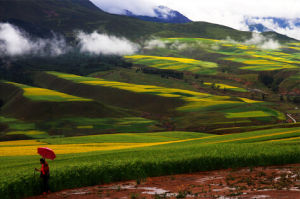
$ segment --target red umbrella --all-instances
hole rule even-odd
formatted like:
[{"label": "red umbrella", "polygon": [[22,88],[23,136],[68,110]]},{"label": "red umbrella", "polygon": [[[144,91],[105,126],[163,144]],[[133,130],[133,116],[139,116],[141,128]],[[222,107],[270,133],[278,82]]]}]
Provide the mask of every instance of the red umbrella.
[{"label": "red umbrella", "polygon": [[50,159],[53,160],[57,157],[56,156],[53,150],[49,148],[43,147],[41,147],[37,149],[38,154],[39,154],[44,158]]}]

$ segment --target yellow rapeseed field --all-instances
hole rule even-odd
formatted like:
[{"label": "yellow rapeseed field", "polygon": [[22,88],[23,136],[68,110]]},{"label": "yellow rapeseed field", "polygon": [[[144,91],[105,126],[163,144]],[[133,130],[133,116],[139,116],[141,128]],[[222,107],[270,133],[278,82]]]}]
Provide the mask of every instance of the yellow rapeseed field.
[{"label": "yellow rapeseed field", "polygon": [[144,58],[148,59],[161,60],[174,61],[184,63],[192,64],[196,64],[198,61],[198,60],[186,58],[169,57],[150,56],[146,55],[134,55],[130,56],[125,56],[125,58],[132,59],[146,59]]},{"label": "yellow rapeseed field", "polygon": [[20,146],[35,145],[40,145],[44,144],[44,143],[34,140],[19,140],[15,141],[8,141],[0,142],[1,149],[2,147],[3,146]]},{"label": "yellow rapeseed field", "polygon": [[59,92],[47,89],[41,88],[37,88],[32,87],[28,88],[23,88],[24,92],[24,96],[55,96],[63,98],[69,101],[92,101],[89,99],[82,98],[75,96],[74,96]]},{"label": "yellow rapeseed field", "polygon": [[[50,148],[55,151],[56,154],[65,154],[80,153],[96,151],[103,151],[116,150],[132,148],[150,146],[151,146],[156,143],[90,143],[86,144],[73,144],[51,145],[39,145],[42,147],[46,147]],[[35,145],[25,146],[6,146],[0,147],[0,156],[20,156],[33,155],[37,155],[37,148],[40,146],[36,144]]]},{"label": "yellow rapeseed field", "polygon": [[[24,90],[24,91],[23,95],[31,99],[41,100],[60,101],[93,101],[90,99],[88,99],[75,96],[59,92],[56,91],[43,88],[41,88],[33,87],[17,83],[13,82],[5,82],[14,85]],[[67,77],[74,76],[76,75],[62,74],[62,76]],[[44,97],[46,98],[41,98]],[[48,100],[47,98],[48,96]]]},{"label": "yellow rapeseed field", "polygon": [[282,57],[278,57],[277,55],[277,57],[269,55],[262,55],[254,54],[251,56],[258,58],[268,59],[270,60],[282,62],[289,63],[296,63],[296,62]]},{"label": "yellow rapeseed field", "polygon": [[263,101],[250,100],[252,99],[244,98],[239,98],[242,100],[247,103],[251,103],[249,104],[254,103],[260,103]]},{"label": "yellow rapeseed field", "polygon": [[278,63],[276,62],[265,60],[247,60],[242,62],[249,65],[275,65],[277,64],[278,66]]},{"label": "yellow rapeseed field", "polygon": [[[228,89],[237,89],[240,87],[237,87],[229,85],[217,83],[215,83],[215,86],[219,87],[221,89],[225,89],[223,88]],[[206,85],[210,86],[214,83],[210,83],[207,82],[203,84]]]},{"label": "yellow rapeseed field", "polygon": [[[97,151],[105,151],[118,150],[134,148],[143,147],[153,146],[167,144],[182,142],[197,140],[214,137],[216,136],[209,136],[207,137],[195,138],[182,140],[170,141],[163,142],[147,143],[97,143],[77,144],[73,144],[51,145],[43,145],[40,142],[40,146],[50,148],[55,151],[56,154],[68,154],[81,153]],[[23,145],[25,146],[10,146],[10,142],[0,147],[0,156],[24,156],[37,155],[37,148],[39,147],[38,142],[34,142],[32,139],[32,144],[29,146]],[[24,143],[26,141],[19,141]]]}]

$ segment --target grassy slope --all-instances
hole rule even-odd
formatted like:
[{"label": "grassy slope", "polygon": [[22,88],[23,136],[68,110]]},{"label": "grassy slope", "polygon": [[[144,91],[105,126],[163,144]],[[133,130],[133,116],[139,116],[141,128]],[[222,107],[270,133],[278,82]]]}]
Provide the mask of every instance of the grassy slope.
[{"label": "grassy slope", "polygon": [[[52,93],[46,92],[47,95],[40,95],[37,93],[29,93],[30,95],[26,96],[26,92],[24,92],[22,86],[17,86],[21,84],[14,84],[2,82],[0,83],[1,91],[1,98],[4,102],[1,112],[5,115],[23,119],[28,120],[32,120],[51,119],[58,118],[63,116],[67,116],[108,117],[113,117],[130,116],[129,112],[113,107],[107,106],[97,102],[90,100],[86,100],[75,96],[65,95],[67,94],[52,91],[53,95],[49,95]],[[71,101],[68,99],[80,99],[77,101]],[[27,87],[31,89],[35,87]],[[66,97],[68,98],[63,98],[60,96]],[[84,101],[79,101],[82,99]]]},{"label": "grassy slope", "polygon": [[[75,81],[72,81],[72,77],[68,79],[60,78],[55,75],[48,73],[39,73],[35,79],[37,84],[40,84],[41,86],[50,88],[62,91],[68,93],[74,93],[74,95],[82,96],[104,102],[111,105],[144,112],[149,113],[153,113],[156,117],[160,117],[164,114],[170,115],[172,113],[174,114],[175,110],[174,109],[184,103],[182,100],[171,98],[167,98],[160,96],[152,95],[141,93],[137,93],[119,89],[102,86],[97,86],[79,83],[75,77]],[[79,81],[91,80],[91,78],[82,77]]]}]

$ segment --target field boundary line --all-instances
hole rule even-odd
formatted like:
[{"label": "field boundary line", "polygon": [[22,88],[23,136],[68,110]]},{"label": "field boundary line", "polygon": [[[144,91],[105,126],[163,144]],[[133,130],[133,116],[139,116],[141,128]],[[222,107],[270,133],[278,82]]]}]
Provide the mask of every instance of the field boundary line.
[{"label": "field boundary line", "polygon": [[237,141],[241,140],[256,139],[254,138],[268,137],[276,135],[282,135],[291,133],[295,133],[300,132],[300,130],[295,130],[293,131],[283,132],[270,134],[264,135],[255,136],[251,137],[242,138],[238,138],[230,140],[226,140],[213,142],[203,143],[206,144],[215,144],[229,142]]},{"label": "field boundary line", "polygon": [[284,141],[295,140],[300,139],[300,136],[296,136],[298,137],[294,137],[282,139],[273,140],[263,141],[266,142],[277,142]]}]

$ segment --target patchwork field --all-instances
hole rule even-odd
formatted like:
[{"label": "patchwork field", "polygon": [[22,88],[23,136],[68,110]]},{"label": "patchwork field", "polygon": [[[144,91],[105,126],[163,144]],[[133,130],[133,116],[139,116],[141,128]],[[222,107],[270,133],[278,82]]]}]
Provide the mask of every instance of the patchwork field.
[{"label": "patchwork field", "polygon": [[[152,67],[166,69],[180,70],[203,74],[216,74],[219,68],[215,68],[214,72],[202,73],[200,69],[194,71],[192,70],[187,70],[189,66],[179,62],[169,62],[169,64],[165,61],[161,62],[161,60],[169,60],[176,59],[176,56],[181,56],[180,60],[184,60],[184,58],[196,57],[196,53],[200,53],[206,52],[207,57],[216,56],[218,53],[220,58],[216,58],[213,62],[205,62],[205,56],[204,60],[194,59],[194,63],[203,62],[204,72],[205,68],[216,67],[219,65],[217,60],[227,60],[243,64],[243,66],[238,69],[254,71],[271,71],[285,69],[299,69],[300,62],[299,53],[300,49],[298,43],[289,43],[282,45],[278,44],[278,48],[274,49],[268,49],[268,46],[258,46],[250,43],[251,41],[245,43],[228,40],[217,40],[201,38],[167,38],[160,41],[163,42],[166,47],[157,47],[160,48],[149,52],[154,54],[158,53],[162,55],[167,54],[175,54],[174,58],[170,57],[169,58],[156,56],[142,55],[127,56],[126,58],[130,60],[135,64],[140,64]],[[193,49],[193,54],[185,54]],[[292,48],[293,52],[290,52]]]},{"label": "patchwork field", "polygon": [[153,68],[174,70],[181,71],[191,72],[197,74],[216,74],[216,70],[214,69],[218,67],[217,63],[203,61],[199,60],[185,58],[167,57],[150,56],[144,55],[134,55],[132,56],[125,56],[126,59],[132,60],[134,64],[139,64],[148,66]]},{"label": "patchwork field", "polygon": [[299,157],[300,128],[283,128],[270,130],[256,131],[239,134],[220,135],[186,132],[169,132],[155,133],[102,135],[66,138],[53,138],[34,141],[35,140],[0,142],[0,157],[1,163],[0,168],[0,198],[9,198],[19,196],[26,196],[39,193],[39,187],[38,176],[33,174],[33,169],[39,166],[36,148],[42,146],[53,148],[57,153],[57,159],[49,162],[51,170],[51,176],[50,186],[52,191],[57,191],[63,189],[86,186],[116,181],[133,179],[140,180],[146,177],[217,169],[221,168],[292,163],[299,162]]},{"label": "patchwork field", "polygon": [[[274,119],[279,120],[284,120],[285,116],[281,113],[275,110],[268,108],[264,102],[243,98],[227,96],[218,96],[205,93],[198,92],[187,90],[147,85],[143,85],[135,84],[113,81],[106,80],[99,78],[86,77],[55,72],[49,72],[47,73],[63,79],[71,81],[77,83],[88,85],[112,88],[117,89],[129,91],[135,93],[139,93],[151,95],[155,95],[167,98],[177,98],[182,100],[186,103],[184,105],[176,108],[177,111],[182,112],[190,112],[205,113],[213,111],[218,113],[223,116],[224,119],[229,118],[243,118],[247,117],[253,119],[257,118],[258,120],[271,121]],[[242,89],[236,87],[225,85],[220,85],[228,88],[242,90]],[[256,110],[259,110],[261,113],[255,116]]]}]

